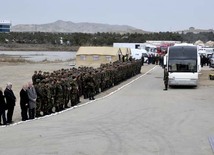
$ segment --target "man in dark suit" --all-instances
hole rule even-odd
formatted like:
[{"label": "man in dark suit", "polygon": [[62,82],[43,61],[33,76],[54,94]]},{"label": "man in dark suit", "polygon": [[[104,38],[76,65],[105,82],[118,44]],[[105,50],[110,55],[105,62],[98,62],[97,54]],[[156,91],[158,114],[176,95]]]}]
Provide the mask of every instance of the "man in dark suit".
[{"label": "man in dark suit", "polygon": [[29,100],[27,92],[28,86],[26,83],[22,88],[20,92],[20,101],[21,113],[22,121],[28,120],[28,114],[27,116]]},{"label": "man in dark suit", "polygon": [[1,120],[2,117],[3,121],[3,125],[6,125],[7,124],[6,119],[5,113],[6,107],[5,98],[3,94],[2,88],[0,86],[0,125],[2,125]]},{"label": "man in dark suit", "polygon": [[7,123],[13,123],[12,118],[14,110],[15,102],[16,102],[16,98],[13,92],[12,87],[12,83],[9,82],[9,84],[8,82],[5,90],[4,93],[6,99],[7,109],[8,107],[7,116]]}]

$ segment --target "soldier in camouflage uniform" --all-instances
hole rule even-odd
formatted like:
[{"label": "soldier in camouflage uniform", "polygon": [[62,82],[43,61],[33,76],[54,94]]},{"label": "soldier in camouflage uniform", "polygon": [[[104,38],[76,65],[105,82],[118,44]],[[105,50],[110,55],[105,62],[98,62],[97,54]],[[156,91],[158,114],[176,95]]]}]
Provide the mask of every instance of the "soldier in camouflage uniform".
[{"label": "soldier in camouflage uniform", "polygon": [[101,64],[100,68],[96,69],[89,67],[84,67],[65,69],[54,71],[52,73],[39,71],[34,73],[31,79],[35,82],[36,79],[39,79],[40,81],[36,87],[41,97],[38,97],[38,109],[37,113],[39,114],[39,111],[44,113],[44,115],[49,114],[53,112],[62,110],[67,107],[67,103],[71,100],[71,105],[73,106],[80,102],[79,97],[84,94],[84,98],[89,98],[90,100],[94,99],[94,95],[100,92],[110,88],[115,85],[116,85],[125,80],[140,73],[141,67],[141,62],[134,59],[132,61],[128,61],[122,62],[118,61],[110,64]]},{"label": "soldier in camouflage uniform", "polygon": [[105,91],[106,89],[106,84],[105,71],[104,70],[100,72],[101,80],[100,89],[101,87],[101,92]]},{"label": "soldier in camouflage uniform", "polygon": [[100,93],[101,79],[100,69],[98,69],[95,71],[94,78],[96,79],[95,84],[95,94],[96,94]]},{"label": "soldier in camouflage uniform", "polygon": [[37,79],[35,84],[34,85],[37,95],[36,106],[36,117],[40,117],[41,116],[40,111],[41,113],[42,101],[43,96],[42,98],[43,95],[42,88],[42,84],[39,79]]},{"label": "soldier in camouflage uniform", "polygon": [[93,76],[91,72],[89,72],[89,74],[86,79],[86,84],[88,88],[88,94],[89,100],[94,100],[95,98],[94,99],[95,91],[95,81]]},{"label": "soldier in camouflage uniform", "polygon": [[56,83],[55,92],[56,90],[55,94],[56,93],[54,97],[55,102],[54,103],[56,110],[56,112],[58,112],[62,110],[63,110],[63,102],[64,104],[63,99],[63,91],[61,83],[59,79],[57,79]]},{"label": "soldier in camouflage uniform", "polygon": [[74,106],[78,104],[79,100],[78,85],[76,79],[75,75],[74,77],[73,75],[72,80],[70,80],[70,98],[71,106]]},{"label": "soldier in camouflage uniform", "polygon": [[34,71],[34,73],[32,77],[33,86],[34,85],[38,82],[35,81],[38,79],[40,80],[38,77],[38,72],[36,71]]},{"label": "soldier in camouflage uniform", "polygon": [[84,73],[83,76],[83,93],[84,99],[88,98],[88,89],[87,80],[86,82],[87,78],[87,74]]},{"label": "soldier in camouflage uniform", "polygon": [[49,110],[48,112],[49,108],[48,106],[50,101],[49,97],[50,99],[50,94],[49,83],[46,82],[46,80],[41,80],[43,81],[41,89],[42,93],[41,98],[42,103],[41,101],[42,105],[41,103],[41,113],[42,111],[43,115],[45,115],[49,114]]},{"label": "soldier in camouflage uniform", "polygon": [[168,89],[168,85],[169,77],[168,79],[169,74],[166,68],[164,68],[164,76],[163,80],[164,80],[165,89],[162,90],[167,90]]},{"label": "soldier in camouflage uniform", "polygon": [[63,99],[64,105],[63,106],[64,108],[68,108],[69,96],[69,86],[70,88],[68,79],[64,78],[63,77],[61,84],[62,82],[63,95]]},{"label": "soldier in camouflage uniform", "polygon": [[[51,113],[56,111],[55,102],[56,98],[55,100],[56,96],[56,80],[52,79],[51,81],[47,83],[47,96],[48,94],[47,98],[48,98],[47,106],[46,110],[47,109],[48,114],[52,114]],[[55,108],[55,111],[52,110]]]},{"label": "soldier in camouflage uniform", "polygon": [[83,85],[82,74],[80,73],[79,72],[76,78],[77,83],[78,87],[78,91],[79,95],[77,96],[79,96],[79,100],[78,103],[80,103],[80,96],[82,96],[83,92],[82,94],[83,90]]}]

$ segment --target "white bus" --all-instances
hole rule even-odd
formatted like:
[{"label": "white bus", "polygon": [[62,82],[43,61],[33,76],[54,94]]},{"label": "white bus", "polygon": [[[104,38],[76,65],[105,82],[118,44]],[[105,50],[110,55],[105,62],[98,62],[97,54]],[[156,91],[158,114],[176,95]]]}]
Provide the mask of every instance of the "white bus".
[{"label": "white bus", "polygon": [[165,56],[165,61],[164,63],[167,68],[169,75],[169,86],[183,85],[184,86],[197,86],[198,80],[198,74],[201,69],[200,60],[200,56],[198,53],[198,47],[193,45],[188,45],[186,44],[184,45],[181,44],[179,45],[172,46],[168,48],[168,52]]}]

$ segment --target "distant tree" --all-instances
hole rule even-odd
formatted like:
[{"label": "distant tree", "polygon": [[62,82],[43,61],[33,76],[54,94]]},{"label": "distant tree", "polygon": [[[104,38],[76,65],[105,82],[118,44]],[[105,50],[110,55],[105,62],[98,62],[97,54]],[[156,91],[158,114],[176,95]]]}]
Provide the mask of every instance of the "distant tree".
[{"label": "distant tree", "polygon": [[64,41],[68,41],[74,46],[112,46],[114,42],[127,42],[131,43],[138,42],[144,42],[147,40],[172,40],[177,41],[188,42],[192,43],[198,40],[203,40],[201,41],[206,42],[210,40],[214,40],[214,33],[212,32],[202,32],[197,34],[191,33],[182,34],[170,32],[146,33],[148,34],[134,33],[126,33],[122,34],[118,33],[101,33],[99,32],[94,34],[86,33],[56,33],[36,32],[12,32],[8,33],[0,33],[0,43],[4,43],[6,38],[10,42],[8,43],[13,42],[29,44],[59,44],[59,38],[62,37]]}]

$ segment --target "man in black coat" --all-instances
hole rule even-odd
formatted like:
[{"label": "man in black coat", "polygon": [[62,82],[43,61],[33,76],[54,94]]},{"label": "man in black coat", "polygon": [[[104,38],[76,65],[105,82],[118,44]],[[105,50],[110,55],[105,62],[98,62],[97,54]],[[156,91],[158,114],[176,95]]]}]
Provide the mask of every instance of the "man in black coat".
[{"label": "man in black coat", "polygon": [[2,91],[2,89],[0,86],[0,125],[2,125],[1,120],[2,117],[3,121],[3,125],[6,125],[7,124],[6,119],[5,113],[6,107],[5,99]]},{"label": "man in black coat", "polygon": [[28,120],[28,114],[27,116],[29,100],[27,92],[28,86],[26,83],[22,88],[20,92],[20,101],[21,113],[22,121]]},{"label": "man in black coat", "polygon": [[12,83],[8,82],[10,83],[7,83],[6,90],[5,88],[4,94],[6,98],[7,110],[8,108],[7,115],[7,123],[13,123],[12,119],[14,110],[15,102],[16,102],[16,98],[13,92],[12,87]]}]

